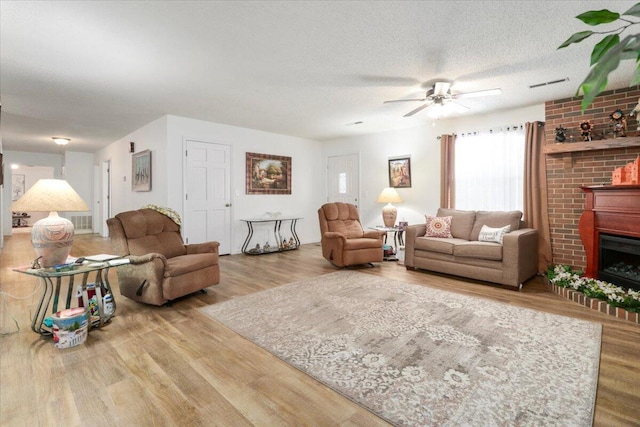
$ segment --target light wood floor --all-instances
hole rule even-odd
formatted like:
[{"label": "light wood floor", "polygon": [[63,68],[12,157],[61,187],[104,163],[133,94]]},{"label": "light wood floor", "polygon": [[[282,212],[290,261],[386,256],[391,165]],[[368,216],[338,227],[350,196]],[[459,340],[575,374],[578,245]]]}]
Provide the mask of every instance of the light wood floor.
[{"label": "light wood floor", "polygon": [[[92,330],[85,344],[69,349],[56,349],[49,338],[45,340],[30,330],[30,313],[40,294],[36,279],[11,271],[11,267],[26,265],[34,257],[28,234],[17,234],[5,239],[0,262],[0,281],[2,290],[23,300],[6,297],[0,300],[0,425],[5,426],[172,426],[176,425],[235,426],[379,426],[387,424],[374,415],[293,368],[200,313],[198,308],[279,285],[335,271],[321,256],[320,247],[314,244],[304,245],[297,251],[261,256],[232,255],[221,258],[221,283],[208,289],[208,294],[198,294],[175,302],[172,307],[157,307],[138,304],[119,295],[115,270],[109,274],[118,305],[116,316],[102,329]],[[542,310],[603,323],[601,360],[594,425],[601,426],[640,425],[640,327],[567,301],[548,291],[540,278],[533,279],[519,292],[421,272],[409,271],[393,262],[359,270],[368,273],[487,298],[519,306]],[[111,252],[108,239],[90,235],[78,235],[71,255],[80,255]]]}]

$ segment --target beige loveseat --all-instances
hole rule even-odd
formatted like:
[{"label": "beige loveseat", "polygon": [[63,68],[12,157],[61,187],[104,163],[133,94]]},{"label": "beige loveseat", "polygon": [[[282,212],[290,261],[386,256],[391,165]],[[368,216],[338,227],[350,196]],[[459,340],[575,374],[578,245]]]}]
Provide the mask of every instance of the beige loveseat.
[{"label": "beige loveseat", "polygon": [[[439,209],[435,217],[441,218],[450,217],[450,237],[426,237],[427,228],[426,223],[408,226],[405,232],[405,265],[407,269],[421,269],[505,285],[519,290],[523,283],[537,273],[537,256],[538,234],[537,230],[523,227],[521,220],[522,213],[518,211],[503,212],[469,211],[446,209]],[[502,236],[502,243],[478,240],[483,225],[493,228],[499,228],[509,225],[511,230]]]}]

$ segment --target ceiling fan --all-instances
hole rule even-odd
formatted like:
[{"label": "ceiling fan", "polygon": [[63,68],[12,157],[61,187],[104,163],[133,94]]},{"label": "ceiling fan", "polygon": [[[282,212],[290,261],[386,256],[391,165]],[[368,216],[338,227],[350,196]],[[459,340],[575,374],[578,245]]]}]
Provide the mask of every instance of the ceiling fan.
[{"label": "ceiling fan", "polygon": [[404,115],[404,117],[409,117],[430,106],[440,106],[435,112],[429,116],[435,117],[440,115],[444,106],[448,104],[454,106],[459,109],[469,109],[469,108],[454,101],[457,99],[496,95],[501,94],[500,88],[472,92],[452,94],[450,90],[451,82],[436,82],[432,88],[427,91],[424,98],[403,99],[386,101],[384,103],[415,101],[424,102],[426,103]]}]

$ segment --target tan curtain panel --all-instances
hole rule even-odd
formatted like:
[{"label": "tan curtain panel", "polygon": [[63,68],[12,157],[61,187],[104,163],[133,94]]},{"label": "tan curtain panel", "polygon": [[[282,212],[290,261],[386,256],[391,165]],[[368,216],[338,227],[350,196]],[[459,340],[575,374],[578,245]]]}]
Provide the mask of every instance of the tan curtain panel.
[{"label": "tan curtain panel", "polygon": [[441,135],[441,184],[440,193],[441,195],[440,208],[455,208],[455,179],[454,161],[455,135]]},{"label": "tan curtain panel", "polygon": [[538,230],[538,269],[539,273],[545,272],[552,263],[552,256],[550,236],[550,229],[548,215],[546,172],[545,155],[543,151],[545,141],[544,136],[544,122],[528,122],[525,126],[526,133],[525,150],[524,189],[524,221],[527,226]]}]

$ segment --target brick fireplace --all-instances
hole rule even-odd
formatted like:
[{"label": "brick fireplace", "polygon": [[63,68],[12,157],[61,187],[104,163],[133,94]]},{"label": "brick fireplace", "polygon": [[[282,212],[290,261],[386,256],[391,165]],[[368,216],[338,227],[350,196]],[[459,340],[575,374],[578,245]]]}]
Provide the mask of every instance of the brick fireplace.
[{"label": "brick fireplace", "polygon": [[[545,124],[547,181],[549,215],[553,260],[553,264],[567,264],[579,269],[585,270],[587,266],[586,254],[578,232],[578,222],[585,206],[585,194],[580,188],[611,183],[613,169],[623,166],[640,156],[640,136],[636,136],[637,118],[628,118],[628,137],[613,139],[609,131],[609,114],[619,108],[627,115],[638,102],[640,95],[640,85],[630,88],[603,92],[583,114],[580,109],[581,97],[568,98],[545,102]],[[577,141],[581,141],[579,126],[582,120],[591,120],[594,126],[594,135],[600,135],[606,130],[608,139],[601,141],[582,142],[555,144],[555,128],[562,126],[568,129]]]}]

